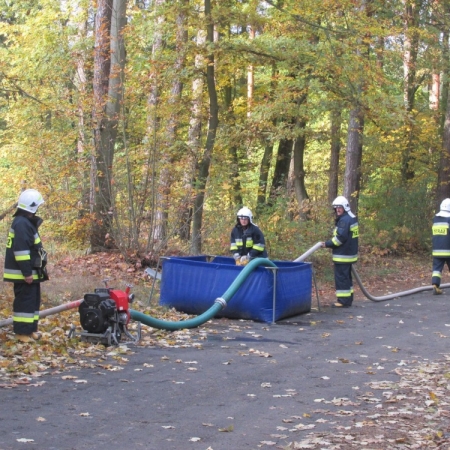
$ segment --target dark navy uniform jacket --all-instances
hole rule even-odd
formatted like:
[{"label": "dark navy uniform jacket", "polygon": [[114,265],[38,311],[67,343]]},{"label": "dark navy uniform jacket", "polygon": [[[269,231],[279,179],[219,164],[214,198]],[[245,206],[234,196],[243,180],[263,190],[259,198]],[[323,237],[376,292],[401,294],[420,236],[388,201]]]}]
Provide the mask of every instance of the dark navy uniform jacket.
[{"label": "dark navy uniform jacket", "polygon": [[433,220],[432,233],[432,256],[440,258],[450,258],[450,234],[449,230],[450,224],[450,217],[443,217],[436,215]]},{"label": "dark navy uniform jacket", "polygon": [[33,274],[33,282],[41,282],[47,279],[42,270],[38,270],[38,266],[42,267],[41,255],[40,253],[43,249],[41,240],[38,231],[39,227],[43,220],[37,216],[30,218],[19,214],[15,216],[9,231],[5,258],[4,273],[3,280],[8,282],[21,283],[25,283],[25,278]]},{"label": "dark navy uniform jacket", "polygon": [[267,252],[265,246],[265,241],[263,233],[257,226],[252,223],[245,229],[239,224],[234,227],[231,233],[230,243],[230,251],[233,253],[238,253],[242,256],[249,254],[251,258],[262,257],[267,259]]},{"label": "dark navy uniform jacket", "polygon": [[335,223],[335,228],[333,232],[333,237],[325,242],[325,246],[328,248],[332,248],[333,262],[338,263],[355,263],[358,258],[358,244],[359,230],[357,217],[345,211],[342,215],[337,217]]}]

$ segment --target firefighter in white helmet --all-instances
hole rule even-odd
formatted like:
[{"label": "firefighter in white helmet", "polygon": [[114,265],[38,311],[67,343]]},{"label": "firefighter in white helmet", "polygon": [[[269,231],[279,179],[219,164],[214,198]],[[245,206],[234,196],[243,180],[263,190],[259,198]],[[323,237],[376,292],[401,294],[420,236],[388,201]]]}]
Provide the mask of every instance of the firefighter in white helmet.
[{"label": "firefighter in white helmet", "polygon": [[17,207],[11,227],[8,234],[5,258],[3,281],[14,283],[13,328],[17,340],[27,343],[40,338],[38,328],[39,312],[41,301],[40,283],[48,279],[46,268],[46,253],[43,247],[38,230],[42,222],[41,218],[36,215],[38,209],[44,202],[42,195],[36,189],[27,189],[20,194]]},{"label": "firefighter in white helmet", "polygon": [[230,242],[230,249],[237,264],[244,265],[248,263],[251,259],[259,257],[267,258],[267,252],[265,246],[265,239],[261,230],[253,222],[253,216],[251,210],[247,207],[242,207],[237,213],[237,222],[231,232]]},{"label": "firefighter in white helmet", "polygon": [[336,216],[335,221],[335,226],[332,237],[325,242],[322,242],[322,247],[331,248],[333,256],[335,283],[337,301],[332,305],[335,307],[351,307],[353,300],[353,287],[351,270],[352,264],[357,262],[358,256],[358,242],[359,230],[357,217],[351,211],[349,203],[346,198],[342,196],[338,196],[332,203]]},{"label": "firefighter in white helmet", "polygon": [[433,293],[437,295],[444,293],[440,287],[442,277],[442,273],[445,263],[450,270],[450,234],[449,230],[450,224],[450,198],[445,198],[440,205],[440,210],[433,219],[432,232],[432,254],[433,258],[432,277]]}]

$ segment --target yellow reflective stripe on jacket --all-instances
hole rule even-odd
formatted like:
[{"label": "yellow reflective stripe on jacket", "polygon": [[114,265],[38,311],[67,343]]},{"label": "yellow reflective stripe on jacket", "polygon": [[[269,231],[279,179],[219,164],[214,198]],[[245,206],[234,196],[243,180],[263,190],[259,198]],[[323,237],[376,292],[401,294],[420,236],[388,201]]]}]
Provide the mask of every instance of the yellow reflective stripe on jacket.
[{"label": "yellow reflective stripe on jacket", "polygon": [[264,251],[265,246],[264,246],[260,244],[256,244],[253,246],[253,250],[254,249],[258,251]]},{"label": "yellow reflective stripe on jacket", "polygon": [[336,262],[350,263],[355,262],[357,261],[358,257],[357,255],[333,255],[333,261]]},{"label": "yellow reflective stripe on jacket", "polygon": [[37,232],[34,236],[34,244],[36,245],[42,242],[41,241],[41,240],[38,233]]},{"label": "yellow reflective stripe on jacket", "polygon": [[20,251],[14,252],[14,256],[16,261],[23,261],[30,260],[30,250],[23,250],[25,251]]},{"label": "yellow reflective stripe on jacket", "polygon": [[23,261],[30,260],[30,255],[28,254],[29,255],[15,256],[15,260],[18,261]]},{"label": "yellow reflective stripe on jacket", "polygon": [[[23,274],[20,270],[16,270],[6,269],[5,267],[4,272],[4,276],[3,274],[4,279],[13,280],[24,280],[25,278]],[[39,280],[39,276],[37,272],[33,269],[32,274],[34,280]]]},{"label": "yellow reflective stripe on jacket", "polygon": [[432,251],[432,256],[441,257],[450,257],[450,250],[440,250],[436,249]]},{"label": "yellow reflective stripe on jacket", "polygon": [[236,242],[232,242],[230,246],[230,250],[233,251],[237,250],[243,246],[243,240],[238,238],[234,241]]},{"label": "yellow reflective stripe on jacket", "polygon": [[337,237],[336,238],[335,236],[331,239],[333,243],[336,247],[337,246],[343,245],[342,244]]}]

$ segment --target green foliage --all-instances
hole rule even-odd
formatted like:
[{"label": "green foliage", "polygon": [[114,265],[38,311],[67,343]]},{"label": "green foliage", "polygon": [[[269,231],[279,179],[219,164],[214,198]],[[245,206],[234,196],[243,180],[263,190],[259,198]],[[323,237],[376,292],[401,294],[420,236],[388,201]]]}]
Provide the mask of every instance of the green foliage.
[{"label": "green foliage", "polygon": [[381,254],[429,251],[431,242],[431,223],[434,212],[433,203],[433,194],[426,183],[414,185],[408,190],[399,187],[387,179],[383,179],[382,183],[375,181],[371,185],[371,189],[366,190],[360,201],[359,213],[360,233],[363,245],[375,253]]},{"label": "green foliage", "polygon": [[[381,254],[427,248],[442,137],[437,113],[430,109],[428,84],[433,70],[442,71],[442,49],[436,28],[424,20],[417,24],[421,46],[416,65],[417,74],[413,111],[405,111],[403,59],[404,25],[404,2],[372,3],[370,14],[350,0],[337,3],[332,1],[288,0],[271,5],[259,2],[215,2],[212,15],[219,37],[212,46],[200,45],[196,37],[206,26],[200,3],[167,2],[141,10],[130,2],[125,37],[127,53],[123,105],[120,116],[111,183],[116,237],[121,246],[160,249],[175,248],[187,253],[190,244],[180,238],[180,228],[188,224],[180,213],[192,205],[197,165],[203,154],[210,109],[204,75],[208,64],[204,56],[214,52],[216,84],[220,101],[219,122],[205,197],[202,235],[205,253],[228,254],[229,236],[238,206],[233,203],[238,180],[244,202],[256,212],[260,163],[265,146],[274,146],[269,177],[270,186],[279,139],[295,139],[303,131],[307,142],[304,159],[306,188],[309,196],[309,220],[301,222],[297,204],[290,190],[280,189],[254,218],[266,235],[270,258],[291,260],[330,235],[334,220],[327,201],[330,148],[330,109],[342,110],[341,151],[338,188],[342,192],[348,111],[357,100],[365,111],[362,171],[359,211],[362,247]],[[0,110],[2,114],[0,141],[0,212],[15,202],[22,186],[40,188],[47,202],[42,213],[49,236],[69,247],[86,247],[92,222],[89,213],[89,193],[96,188],[90,177],[92,145],[92,62],[94,1],[41,0],[4,3],[0,21]],[[405,186],[400,175],[406,151],[410,152],[415,178]],[[152,240],[156,214],[167,215],[167,237]],[[250,64],[255,78],[252,102],[247,99],[247,78]],[[177,41],[179,13],[184,13],[186,41]],[[439,4],[432,10],[439,22],[448,27],[448,20]],[[193,119],[199,120],[198,149],[191,141]],[[184,86],[178,98],[173,97],[174,80]],[[423,1],[420,19],[429,17],[428,3]],[[325,251],[313,256],[324,263],[330,259]],[[204,83],[198,99],[193,83]],[[157,93],[157,106],[151,106],[150,93]],[[363,78],[365,83],[362,94],[355,88]],[[194,116],[193,100],[198,100],[198,116]],[[161,46],[154,52],[156,39],[161,37]],[[238,154],[238,161],[233,161],[231,148]],[[301,118],[306,124],[304,129],[297,124]],[[249,27],[256,32],[250,40]]]}]

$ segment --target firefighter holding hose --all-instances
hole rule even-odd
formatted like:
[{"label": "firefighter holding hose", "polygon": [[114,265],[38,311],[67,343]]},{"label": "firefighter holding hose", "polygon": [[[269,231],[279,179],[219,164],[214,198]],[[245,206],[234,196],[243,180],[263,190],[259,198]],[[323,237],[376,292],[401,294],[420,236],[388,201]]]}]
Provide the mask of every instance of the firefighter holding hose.
[{"label": "firefighter holding hose", "polygon": [[251,210],[247,207],[242,207],[237,213],[237,222],[231,232],[230,245],[230,250],[232,253],[237,265],[245,265],[252,259],[259,257],[267,258],[267,252],[265,246],[265,239],[261,230],[253,222],[253,216]]},{"label": "firefighter holding hose", "polygon": [[43,220],[35,214],[40,205],[44,203],[42,195],[36,189],[27,189],[19,195],[18,204],[8,236],[6,250],[3,281],[14,283],[13,322],[13,329],[18,341],[26,343],[39,339],[41,336],[38,330],[39,311],[41,302],[41,296],[40,283],[49,279],[46,269],[47,256],[42,244],[38,230]]},{"label": "firefighter holding hose", "polygon": [[356,262],[358,258],[358,242],[359,230],[357,217],[351,212],[349,203],[346,198],[342,196],[338,196],[332,203],[336,216],[335,221],[335,226],[332,238],[322,243],[322,247],[328,248],[332,249],[334,268],[335,284],[337,301],[333,305],[333,307],[351,307],[353,300],[353,287],[351,270],[352,264]]}]

